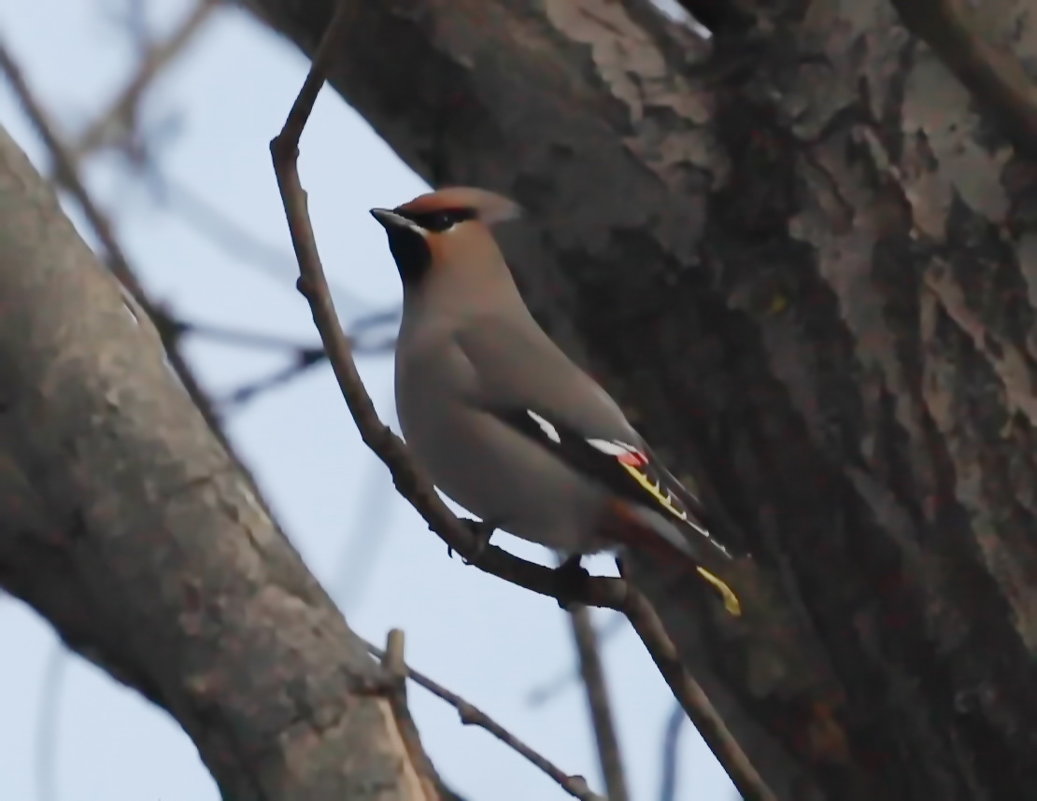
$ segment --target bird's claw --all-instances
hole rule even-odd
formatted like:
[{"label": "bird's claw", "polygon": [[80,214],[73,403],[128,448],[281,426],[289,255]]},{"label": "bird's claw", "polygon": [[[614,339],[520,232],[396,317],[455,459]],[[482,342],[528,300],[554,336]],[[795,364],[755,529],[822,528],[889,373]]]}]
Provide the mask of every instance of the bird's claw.
[{"label": "bird's claw", "polygon": [[464,559],[466,564],[470,564],[474,561],[477,561],[484,553],[489,544],[492,537],[498,526],[491,521],[480,521],[469,519],[462,519],[461,521],[472,534],[475,540],[475,547],[470,559]]},{"label": "bird's claw", "polygon": [[[558,578],[560,584],[564,591],[561,596],[571,595],[576,596],[583,584],[590,576],[588,572],[581,564],[581,554],[576,554],[568,558],[553,570]],[[559,607],[566,611],[570,610],[572,603],[563,597],[557,599]]]}]

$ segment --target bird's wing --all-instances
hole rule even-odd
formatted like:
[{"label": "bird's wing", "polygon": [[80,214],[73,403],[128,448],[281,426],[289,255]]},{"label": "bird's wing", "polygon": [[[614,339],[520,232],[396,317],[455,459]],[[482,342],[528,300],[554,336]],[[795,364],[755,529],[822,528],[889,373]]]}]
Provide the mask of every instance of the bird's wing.
[{"label": "bird's wing", "polygon": [[456,332],[457,342],[478,375],[478,395],[470,401],[538,443],[584,475],[630,503],[653,510],[700,543],[704,540],[729,558],[729,550],[711,534],[703,521],[703,504],[662,465],[627,420],[613,399],[589,376],[573,364],[539,327],[488,317]]}]

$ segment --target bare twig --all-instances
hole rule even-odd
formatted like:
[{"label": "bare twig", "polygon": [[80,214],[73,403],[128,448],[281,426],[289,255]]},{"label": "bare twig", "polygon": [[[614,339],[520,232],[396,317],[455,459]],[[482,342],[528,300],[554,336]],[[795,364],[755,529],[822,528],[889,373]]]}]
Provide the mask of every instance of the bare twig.
[{"label": "bare twig", "polygon": [[358,373],[348,341],[339,324],[317,248],[307,208],[307,197],[299,178],[297,163],[299,139],[324,81],[324,77],[355,3],[340,1],[313,59],[312,66],[280,132],[270,143],[274,168],[300,270],[299,288],[308,301],[342,394],[366,445],[388,465],[398,490],[417,510],[447,545],[484,571],[566,604],[579,603],[622,610],[644,643],[662,675],[744,797],[750,801],[777,801],[731,734],[704,693],[679,660],[676,650],[649,601],[624,579],[583,576],[575,580],[549,568],[519,558],[485,542],[483,538],[462,523],[438,496],[428,478],[415,467],[402,441],[381,422]]},{"label": "bare twig", "polygon": [[395,347],[396,335],[402,312],[401,308],[397,307],[390,309],[371,312],[355,319],[350,326],[350,338],[355,352],[368,354],[392,351]]},{"label": "bare twig", "polygon": [[580,666],[580,672],[585,690],[602,772],[604,778],[609,801],[625,801],[629,798],[621,752],[616,732],[605,674],[599,651],[598,637],[588,607],[577,605],[570,609],[569,615]]},{"label": "bare twig", "polygon": [[287,351],[293,357],[290,363],[236,388],[225,396],[216,399],[215,406],[225,409],[246,404],[258,395],[288,383],[314,366],[323,362],[325,357],[322,345],[309,346],[291,342],[280,337],[204,323],[199,323],[170,318],[170,323],[178,336],[196,336],[235,346],[263,350]]},{"label": "bare twig", "polygon": [[[428,790],[423,797],[430,799],[441,799],[445,796],[436,789],[444,787],[430,760],[421,745],[420,736],[409,710],[406,699],[406,669],[404,655],[404,632],[399,629],[391,629],[387,636],[385,650],[380,652],[382,672],[382,692],[388,700],[397,729],[406,750]],[[369,643],[362,641],[366,647],[371,648]]]},{"label": "bare twig", "polygon": [[134,74],[108,107],[91,123],[71,149],[71,155],[78,160],[109,143],[124,131],[132,131],[141,99],[147,89],[166,66],[180,53],[208,19],[210,15],[219,5],[219,0],[199,0],[171,34],[161,42],[146,49]]},{"label": "bare twig", "polygon": [[404,632],[399,629],[391,629],[387,636],[385,649],[381,656],[382,666],[388,676],[398,679],[402,682],[406,675],[406,668],[404,654]]},{"label": "bare twig", "polygon": [[171,324],[179,336],[191,335],[244,348],[295,352],[300,358],[309,353],[323,354],[322,345],[306,345],[290,341],[281,337],[260,332],[247,331],[215,324],[189,321],[182,319],[175,319]]},{"label": "bare twig", "polygon": [[891,0],[906,28],[926,42],[972,93],[978,103],[986,105],[1004,124],[1006,134],[1020,151],[1032,156],[1037,155],[1037,86],[1031,81],[1018,57],[1008,47],[996,47],[984,37],[973,11],[965,0]]},{"label": "bare twig", "polygon": [[308,352],[301,354],[291,363],[259,378],[238,387],[216,400],[217,407],[224,411],[242,406],[254,400],[257,396],[287,384],[299,377],[324,360],[324,352]]},{"label": "bare twig", "polygon": [[678,751],[680,736],[686,717],[680,705],[676,703],[666,723],[663,740],[661,775],[659,795],[659,801],[676,801],[679,776],[679,768]]},{"label": "bare twig", "polygon": [[297,165],[299,137],[320,86],[329,50],[325,41],[315,57],[313,66],[281,132],[270,144],[275,170],[300,268],[299,288],[308,301],[341,391],[366,445],[374,451],[391,470],[395,484],[402,495],[420,511],[432,528],[451,548],[482,569],[538,593],[569,603],[577,601],[619,609],[628,593],[626,583],[617,579],[598,578],[585,580],[580,587],[548,568],[516,557],[492,545],[484,545],[481,538],[458,520],[436,493],[429,479],[414,466],[403,443],[380,420],[355,366],[350,345],[339,324],[321,264],[308,214],[306,195],[299,180]]},{"label": "bare twig", "polygon": [[143,294],[124,254],[114,235],[111,223],[88,192],[79,177],[75,161],[68,149],[60,138],[46,111],[37,100],[10,52],[0,43],[0,65],[32,125],[53,159],[58,181],[73,195],[108,255],[110,267],[120,280],[135,296]]},{"label": "bare twig", "polygon": [[[558,694],[566,690],[571,683],[580,681],[579,665],[568,666],[553,677],[531,688],[526,695],[527,703],[534,707],[548,703]],[[599,648],[621,630],[627,623],[626,618],[620,613],[615,610],[610,610],[616,614],[612,614],[605,624],[596,629]]]},{"label": "bare twig", "polygon": [[62,693],[69,653],[60,641],[52,643],[41,681],[42,694],[40,698],[36,742],[35,775],[38,801],[56,801],[58,797],[56,780],[57,776],[58,733],[61,707]]},{"label": "bare twig", "polygon": [[[215,405],[222,408],[239,406],[249,402],[258,395],[288,383],[315,366],[323,363],[326,358],[322,344],[304,345],[277,336],[206,323],[191,322],[166,316],[167,323],[178,337],[194,336],[239,347],[263,350],[287,351],[293,358],[289,364],[238,387],[228,394],[215,400]],[[350,336],[355,354],[374,355],[385,354],[391,350],[394,339],[366,341]],[[365,326],[365,318],[357,321],[356,330],[363,332],[374,326]]]},{"label": "bare twig", "polygon": [[[546,774],[568,793],[581,801],[607,801],[589,789],[585,779],[581,776],[567,774],[542,755],[520,740],[478,708],[426,676],[404,665],[404,670],[407,677],[456,709],[463,724],[476,726],[482,728],[505,744]],[[370,643],[366,643],[368,650],[385,664],[386,652]]]},{"label": "bare twig", "polygon": [[[358,497],[365,499],[350,511],[352,518],[345,526],[346,536],[342,537],[340,550],[327,583],[336,605],[348,615],[363,598],[368,585],[375,575],[375,566],[388,543],[392,520],[389,508],[395,490],[383,474],[384,463],[377,459],[366,463],[364,475],[359,486]],[[389,426],[399,426],[391,403],[389,404]]]},{"label": "bare twig", "polygon": [[148,21],[148,13],[150,0],[106,0],[102,8],[102,14],[111,25],[125,33],[140,57],[152,44],[154,40]]}]

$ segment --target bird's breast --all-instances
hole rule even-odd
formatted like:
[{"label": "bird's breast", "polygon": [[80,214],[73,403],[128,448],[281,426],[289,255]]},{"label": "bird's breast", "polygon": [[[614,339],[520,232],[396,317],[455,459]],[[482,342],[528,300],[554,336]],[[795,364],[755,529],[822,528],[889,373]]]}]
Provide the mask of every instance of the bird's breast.
[{"label": "bird's breast", "polygon": [[570,551],[592,550],[590,523],[603,500],[600,492],[538,444],[478,406],[473,399],[478,387],[461,352],[452,355],[441,353],[437,357],[398,361],[396,376],[396,399],[401,428],[411,453],[439,489],[470,512],[523,539]]}]

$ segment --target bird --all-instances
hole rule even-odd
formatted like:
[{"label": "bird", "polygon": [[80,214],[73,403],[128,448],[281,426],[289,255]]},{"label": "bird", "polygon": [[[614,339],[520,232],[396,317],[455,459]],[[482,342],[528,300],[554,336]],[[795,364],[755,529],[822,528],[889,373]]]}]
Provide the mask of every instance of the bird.
[{"label": "bird", "polygon": [[521,207],[505,196],[476,187],[454,186],[427,193],[394,208],[372,208],[369,212],[384,229],[403,287],[402,319],[395,348],[394,389],[399,424],[411,456],[444,494],[479,518],[485,531],[501,530],[557,551],[578,569],[580,556],[606,550],[648,552],[668,562],[681,560],[716,593],[730,615],[741,615],[740,598],[715,570],[736,557],[706,524],[707,512],[701,501],[662,464],[607,391],[565,354],[536,321],[524,302],[491,228],[521,215]]}]

